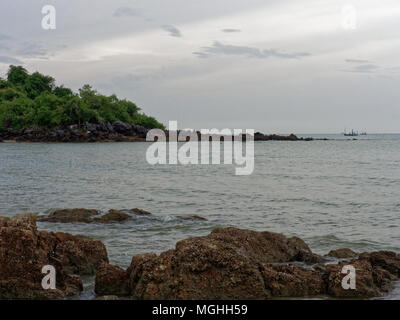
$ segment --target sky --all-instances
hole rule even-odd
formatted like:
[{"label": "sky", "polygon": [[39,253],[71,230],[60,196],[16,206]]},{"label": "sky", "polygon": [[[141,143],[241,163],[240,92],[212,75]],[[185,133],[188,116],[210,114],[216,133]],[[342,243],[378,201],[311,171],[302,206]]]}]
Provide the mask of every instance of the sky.
[{"label": "sky", "polygon": [[[340,133],[345,129],[381,133],[400,132],[400,0],[274,0],[8,0],[0,0],[0,77],[5,77],[9,64],[22,65],[30,72],[36,71],[53,76],[58,83],[76,90],[88,83],[102,93],[134,101],[146,113],[165,123],[172,119],[178,121],[179,128],[224,128],[253,129],[267,133]],[[42,29],[42,7],[51,4],[56,10],[56,30]]]}]

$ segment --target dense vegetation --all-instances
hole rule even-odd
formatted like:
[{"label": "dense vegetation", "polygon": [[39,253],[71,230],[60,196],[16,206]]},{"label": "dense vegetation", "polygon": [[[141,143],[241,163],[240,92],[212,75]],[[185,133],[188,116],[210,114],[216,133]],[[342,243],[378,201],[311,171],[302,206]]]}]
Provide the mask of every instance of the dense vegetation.
[{"label": "dense vegetation", "polygon": [[125,100],[119,100],[115,95],[107,96],[101,95],[89,85],[85,85],[80,89],[78,94],[67,88],[55,85],[55,79],[37,72],[30,74],[22,66],[10,66],[6,80],[0,78],[0,130],[7,128],[17,129],[38,126],[44,128],[51,128],[77,124],[80,128],[87,122],[113,122],[117,121],[144,126],[150,128],[159,128],[164,129],[163,125],[154,118],[141,113],[139,108],[132,102]]}]

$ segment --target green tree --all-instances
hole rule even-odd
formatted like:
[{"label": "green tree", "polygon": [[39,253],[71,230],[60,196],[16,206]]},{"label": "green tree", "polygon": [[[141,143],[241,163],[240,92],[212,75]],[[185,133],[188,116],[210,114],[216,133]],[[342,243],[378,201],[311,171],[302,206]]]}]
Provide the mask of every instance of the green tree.
[{"label": "green tree", "polygon": [[21,66],[15,66],[11,65],[9,68],[7,75],[7,81],[15,85],[24,85],[26,80],[29,76],[29,75],[26,69]]},{"label": "green tree", "polygon": [[26,78],[24,86],[25,90],[26,91],[29,98],[34,99],[42,93],[45,92],[52,92],[55,86],[55,79],[49,76],[46,76],[41,74],[37,72],[36,72]]},{"label": "green tree", "polygon": [[164,128],[163,124],[154,119],[140,112],[140,108],[133,102],[126,100],[119,100],[115,94],[108,96],[102,95],[89,85],[85,85],[79,90],[79,94],[75,94],[71,89],[55,85],[55,79],[37,72],[30,75],[22,66],[10,66],[6,80],[0,78],[0,129],[9,128],[19,128],[33,126],[40,126],[46,128],[76,124],[81,127],[87,122],[95,122],[100,121],[113,122],[120,121],[132,124],[139,124],[151,128]]}]

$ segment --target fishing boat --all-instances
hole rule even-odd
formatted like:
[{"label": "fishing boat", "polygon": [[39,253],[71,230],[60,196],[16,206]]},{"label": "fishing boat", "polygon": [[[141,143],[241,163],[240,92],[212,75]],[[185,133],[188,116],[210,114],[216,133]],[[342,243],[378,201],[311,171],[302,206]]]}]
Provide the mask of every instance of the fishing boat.
[{"label": "fishing boat", "polygon": [[346,133],[346,131],[344,132],[344,136],[358,136],[359,135],[358,132],[357,132],[353,130],[350,131],[352,132]]}]

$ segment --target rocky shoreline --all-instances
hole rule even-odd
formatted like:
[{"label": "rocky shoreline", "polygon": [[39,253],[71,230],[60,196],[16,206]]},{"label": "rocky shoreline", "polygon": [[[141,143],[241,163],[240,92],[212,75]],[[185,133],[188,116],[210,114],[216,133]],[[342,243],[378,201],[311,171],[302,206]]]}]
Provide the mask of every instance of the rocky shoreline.
[{"label": "rocky shoreline", "polygon": [[[150,129],[143,126],[130,124],[121,122],[107,123],[100,122],[98,123],[87,123],[81,128],[75,125],[74,126],[62,127],[49,130],[38,127],[30,128],[26,128],[18,130],[14,129],[7,129],[0,131],[0,142],[76,142],[80,143],[85,142],[141,142],[146,141],[146,135]],[[293,134],[286,136],[273,134],[269,135],[258,132],[254,135],[254,141],[309,141],[314,140],[311,138],[299,138]],[[201,138],[200,132],[197,132],[199,139]],[[168,131],[165,131],[167,138],[168,136]]]},{"label": "rocky shoreline", "polygon": [[[101,216],[98,211],[85,209],[57,210],[47,216],[39,217],[33,214],[16,215],[12,218],[0,217],[0,299],[63,299],[69,296],[77,296],[82,290],[81,275],[95,275],[95,292],[98,299],[122,298],[137,299],[258,299],[324,297],[339,298],[369,298],[387,295],[400,276],[400,255],[394,252],[382,251],[367,253],[357,253],[345,248],[334,250],[323,256],[314,253],[302,239],[295,237],[288,238],[283,235],[266,231],[262,232],[232,228],[217,228],[208,235],[179,241],[174,249],[168,250],[158,255],[150,253],[133,256],[130,266],[126,270],[109,263],[106,249],[103,243],[82,236],[36,230],[36,220],[51,222],[78,223],[123,223],[125,215],[142,214],[147,215],[151,213],[138,209],[126,211],[112,210]],[[57,285],[55,290],[45,290],[40,286],[44,275],[40,271],[44,265],[53,265],[57,272]],[[356,271],[356,289],[346,289],[342,288],[343,266],[352,265]]]}]

